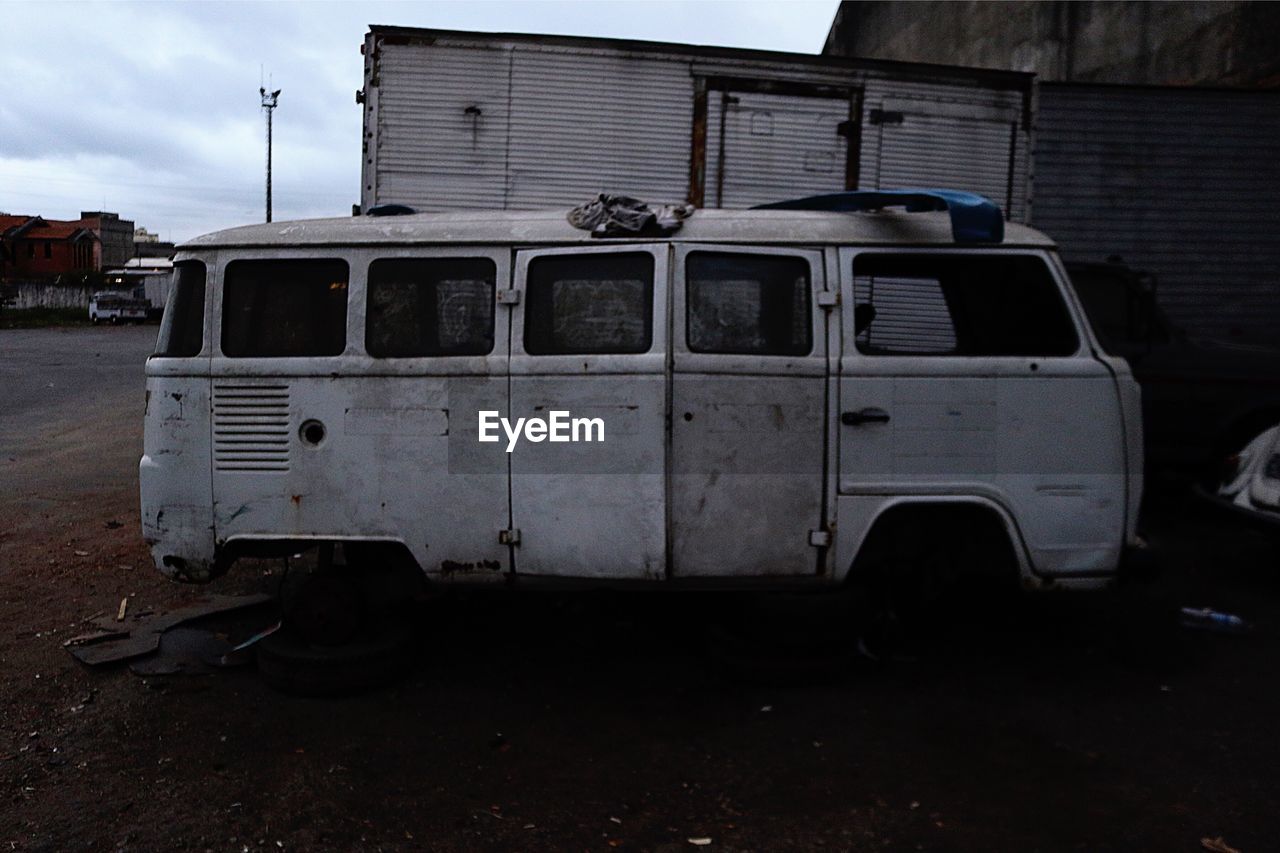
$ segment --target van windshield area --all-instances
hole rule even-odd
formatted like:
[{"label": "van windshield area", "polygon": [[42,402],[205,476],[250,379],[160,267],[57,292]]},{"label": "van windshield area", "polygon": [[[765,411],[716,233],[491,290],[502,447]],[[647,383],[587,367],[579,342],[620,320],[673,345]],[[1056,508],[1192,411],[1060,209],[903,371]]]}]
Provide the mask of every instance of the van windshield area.
[{"label": "van windshield area", "polygon": [[1135,347],[1144,347],[1152,343],[1167,343],[1170,338],[1169,329],[1150,292],[1144,292],[1139,281],[1145,274],[1135,272],[1124,266],[1096,264],[1069,264],[1067,268],[1074,288],[1084,308],[1090,324],[1104,351],[1111,355],[1122,356],[1133,352]]},{"label": "van windshield area", "polygon": [[175,264],[173,284],[164,313],[154,355],[158,357],[194,357],[202,351],[203,342],[206,278],[206,266],[198,261],[182,261]]}]

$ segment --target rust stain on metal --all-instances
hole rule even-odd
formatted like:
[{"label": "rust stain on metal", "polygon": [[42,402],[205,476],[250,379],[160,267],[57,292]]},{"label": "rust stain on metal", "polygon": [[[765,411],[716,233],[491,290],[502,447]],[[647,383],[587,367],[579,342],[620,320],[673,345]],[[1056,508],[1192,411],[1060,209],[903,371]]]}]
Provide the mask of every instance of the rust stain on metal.
[{"label": "rust stain on metal", "polygon": [[686,201],[696,207],[703,207],[705,199],[705,174],[707,119],[707,88],[705,78],[698,78],[695,83],[691,137],[691,145],[689,183]]}]

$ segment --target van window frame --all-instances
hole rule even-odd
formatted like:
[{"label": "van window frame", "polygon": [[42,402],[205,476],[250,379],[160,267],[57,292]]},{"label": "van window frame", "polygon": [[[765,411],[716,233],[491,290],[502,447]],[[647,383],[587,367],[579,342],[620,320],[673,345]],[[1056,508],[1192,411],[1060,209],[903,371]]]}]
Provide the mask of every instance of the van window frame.
[{"label": "van window frame", "polygon": [[[212,287],[213,266],[205,257],[180,257],[174,261],[169,293],[163,310],[160,329],[157,335],[156,350],[147,358],[152,359],[175,359],[198,358],[207,354],[209,350],[210,299]],[[200,267],[200,337],[199,346],[195,352],[188,355],[176,355],[160,352],[158,348],[167,335],[171,336],[175,325],[183,319],[176,314],[177,307],[194,308],[194,303],[186,303],[182,306],[178,306],[178,287],[183,269]]]},{"label": "van window frame", "polygon": [[[397,358],[374,358],[364,348],[368,268],[375,259],[485,258],[495,263],[498,295],[512,286],[512,244],[449,245],[405,243],[376,245],[340,244],[309,247],[245,247],[223,248],[196,256],[205,261],[209,272],[206,290],[206,351],[213,358],[213,373],[217,376],[403,376],[494,375],[505,372],[508,358],[508,311],[500,304],[496,307],[494,348],[490,354],[447,357],[429,356]],[[235,260],[328,259],[343,258],[349,265],[346,350],[339,356],[230,357],[221,352],[223,283],[226,266]]]},{"label": "van window frame", "polygon": [[[674,317],[672,351],[676,371],[698,372],[703,371],[766,375],[825,374],[833,342],[830,336],[829,312],[820,305],[819,294],[835,290],[838,281],[828,275],[827,248],[819,245],[754,243],[750,244],[679,242],[675,245],[672,311]],[[687,324],[688,302],[686,285],[688,256],[701,253],[762,256],[805,259],[809,265],[809,290],[808,299],[811,327],[811,346],[808,354],[756,354],[705,352],[691,349],[688,344]]]},{"label": "van window frame", "polygon": [[[513,374],[547,373],[562,374],[651,372],[655,365],[665,367],[669,340],[670,264],[671,242],[619,242],[579,246],[547,246],[513,247],[516,253],[511,286],[521,294],[511,316],[510,351],[510,369]],[[652,319],[652,333],[648,351],[637,353],[534,354],[525,351],[524,340],[526,310],[528,305],[527,274],[531,262],[539,258],[613,254],[647,253],[653,256]]]},{"label": "van window frame", "polygon": [[[309,252],[304,255],[296,255],[292,252],[236,255],[230,255],[223,260],[220,266],[219,286],[213,308],[219,320],[216,341],[218,354],[223,358],[238,362],[286,362],[315,360],[323,362],[339,358],[350,351],[352,342],[350,337],[352,288],[351,283],[353,272],[350,257],[339,247],[329,247],[316,252]],[[225,351],[227,289],[226,285],[227,271],[236,264],[267,263],[283,264],[292,261],[311,263],[342,263],[346,268],[346,298],[344,308],[344,332],[343,347],[336,353],[271,355],[258,353],[231,355]]]},{"label": "van window frame", "polygon": [[[373,258],[364,265],[364,286],[362,290],[362,316],[359,346],[364,354],[378,360],[450,359],[481,358],[492,355],[506,348],[505,336],[500,335],[501,319],[498,302],[498,293],[510,286],[508,271],[506,281],[503,280],[504,270],[495,258],[481,252],[468,253],[459,251],[447,254],[410,253],[406,254],[382,255]],[[389,262],[424,263],[476,262],[481,260],[493,269],[493,280],[489,295],[490,345],[485,352],[446,352],[404,355],[373,354],[369,352],[370,318],[368,313],[371,295],[371,274],[377,264]]]},{"label": "van window frame", "polygon": [[[998,247],[970,248],[959,246],[842,246],[839,252],[839,271],[842,303],[845,309],[841,313],[841,370],[844,375],[859,372],[892,372],[907,363],[915,366],[928,365],[931,371],[940,375],[955,374],[967,375],[984,364],[996,372],[1021,374],[1034,364],[1037,371],[1043,365],[1062,364],[1090,356],[1096,345],[1064,271],[1056,254],[1044,249],[1025,247]],[[1044,264],[1076,336],[1076,348],[1069,353],[1054,355],[976,355],[954,354],[866,353],[860,352],[854,331],[855,295],[854,267],[858,257],[871,254],[884,255],[963,255],[1032,257]]]}]

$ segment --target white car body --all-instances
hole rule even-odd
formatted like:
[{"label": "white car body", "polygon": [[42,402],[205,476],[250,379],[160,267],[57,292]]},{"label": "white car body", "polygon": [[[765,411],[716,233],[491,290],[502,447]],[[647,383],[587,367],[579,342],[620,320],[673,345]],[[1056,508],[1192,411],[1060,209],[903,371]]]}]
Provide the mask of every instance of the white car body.
[{"label": "white car body", "polygon": [[89,316],[92,322],[140,322],[147,318],[148,303],[143,299],[137,299],[129,292],[103,291],[92,295],[88,309]]},{"label": "white car body", "polygon": [[1234,506],[1242,510],[1263,514],[1263,517],[1274,516],[1273,520],[1280,522],[1280,425],[1265,430],[1251,441],[1238,455],[1238,462],[1234,475],[1220,486],[1218,493],[1219,498],[1227,500]]},{"label": "white car body", "polygon": [[[1048,237],[1010,222],[999,245],[956,244],[945,214],[699,211],[672,238],[599,240],[566,224],[563,211],[423,214],[256,225],[207,235],[182,246],[158,355],[148,361],[145,447],[140,469],[143,529],[159,570],[179,579],[204,581],[225,569],[231,555],[298,543],[367,542],[402,545],[430,579],[457,583],[540,579],[656,584],[838,586],[846,580],[876,520],[900,507],[977,507],[990,514],[1008,535],[1025,586],[1093,588],[1112,580],[1134,532],[1143,479],[1139,393],[1126,364],[1098,347]],[[1070,351],[1052,355],[945,356],[862,352],[855,333],[855,266],[908,255],[917,263],[1013,256],[1043,267],[1075,337]],[[494,272],[493,345],[486,353],[447,357],[376,358],[368,350],[371,263],[395,259],[477,259]],[[223,315],[230,263],[334,258],[350,271],[329,288],[346,293],[345,338],[331,355],[253,357],[227,355],[229,317]],[[653,273],[647,346],[636,352],[548,354],[532,346],[531,270],[613,263],[619,253]],[[690,312],[720,311],[722,324],[734,323],[732,302],[691,308],[689,265],[767,267],[771,259],[798,271],[788,306],[793,353],[768,355],[697,351]],[[477,442],[477,412],[544,418],[553,409],[604,421],[603,443]],[[759,294],[759,323],[767,324],[763,283],[754,291],[727,271],[714,286]],[[200,272],[199,305],[175,307],[185,274]],[[182,314],[194,325],[186,348],[171,346]],[[578,281],[567,272],[548,286],[570,293]]]}]

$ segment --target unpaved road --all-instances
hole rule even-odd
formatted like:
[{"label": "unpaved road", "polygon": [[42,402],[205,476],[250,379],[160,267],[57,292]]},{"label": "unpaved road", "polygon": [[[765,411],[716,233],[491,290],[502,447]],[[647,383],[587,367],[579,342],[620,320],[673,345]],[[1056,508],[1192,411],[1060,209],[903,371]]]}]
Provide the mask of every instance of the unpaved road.
[{"label": "unpaved road", "polygon": [[[301,700],[273,694],[250,669],[174,679],[141,679],[125,669],[86,670],[60,648],[84,618],[130,600],[130,611],[164,608],[192,596],[151,569],[138,533],[136,474],[141,412],[140,363],[155,332],[151,328],[0,332],[0,848],[20,850],[516,849],[649,850],[1199,850],[1201,837],[1220,837],[1245,852],[1275,849],[1280,788],[1280,679],[1280,554],[1272,543],[1201,517],[1195,505],[1172,502],[1152,514],[1152,538],[1166,569],[1158,580],[1095,596],[1022,598],[1011,608],[967,604],[943,615],[916,660],[730,676],[721,657],[710,652],[706,631],[731,605],[716,597],[476,597],[425,611],[422,663],[402,686],[345,700]],[[1181,604],[1205,604],[1244,614],[1259,626],[1248,638],[1207,635],[1177,628],[1175,614]],[[217,582],[218,592],[274,587],[257,566]]]}]

